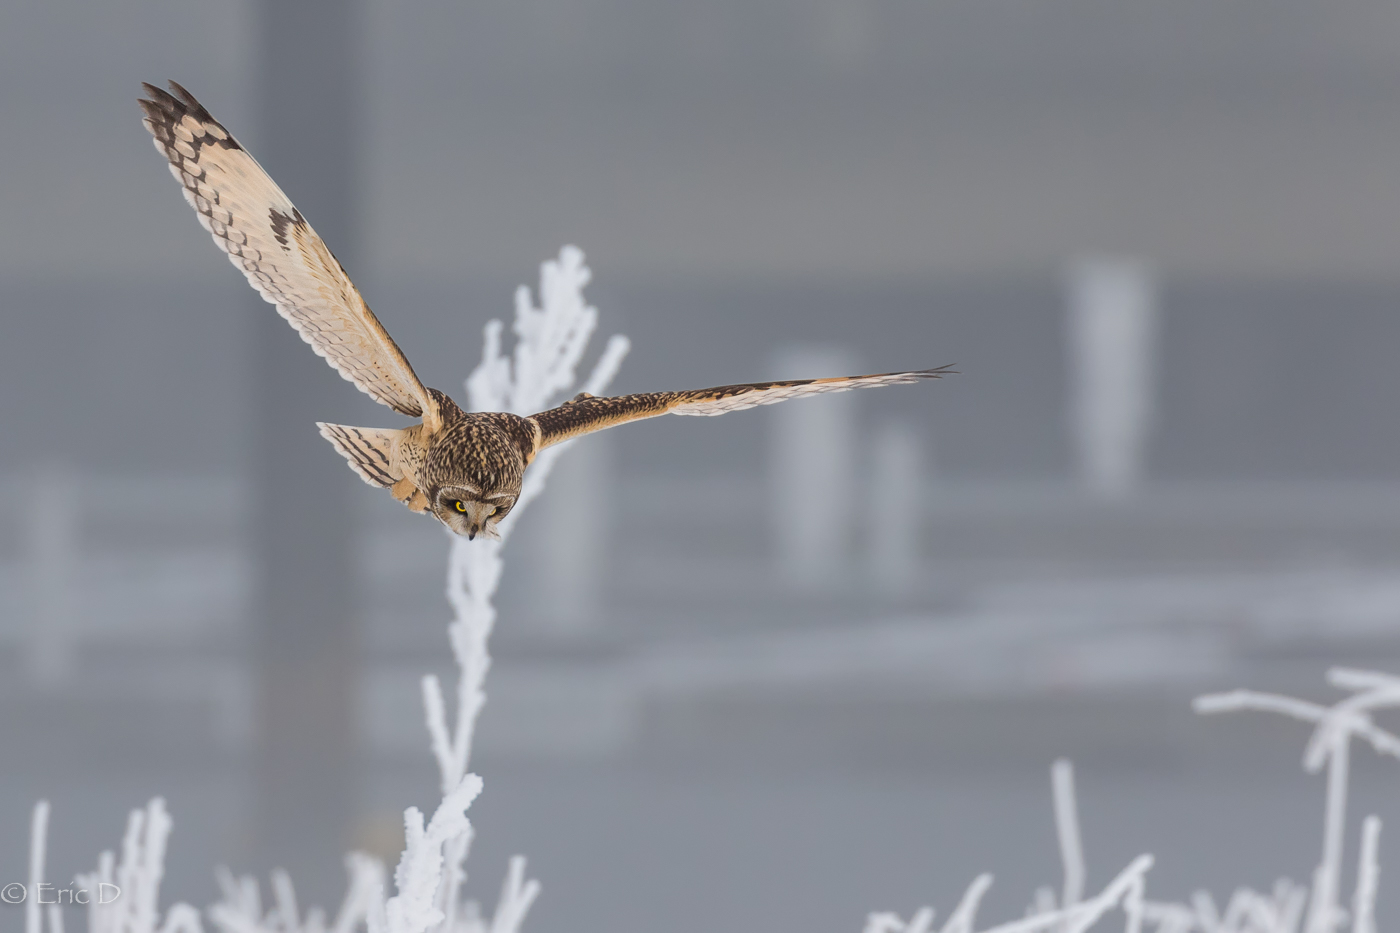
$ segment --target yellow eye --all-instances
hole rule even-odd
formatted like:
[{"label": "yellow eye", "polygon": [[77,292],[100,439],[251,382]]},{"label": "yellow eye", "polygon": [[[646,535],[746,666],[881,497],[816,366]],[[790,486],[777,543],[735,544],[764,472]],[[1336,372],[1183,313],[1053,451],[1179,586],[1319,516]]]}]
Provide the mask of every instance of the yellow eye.
[{"label": "yellow eye", "polygon": [[455,502],[455,507],[457,511],[464,513],[467,511],[466,507],[463,501],[459,500]]},{"label": "yellow eye", "polygon": [[487,518],[493,517],[500,512],[500,507],[494,507],[488,514]]}]

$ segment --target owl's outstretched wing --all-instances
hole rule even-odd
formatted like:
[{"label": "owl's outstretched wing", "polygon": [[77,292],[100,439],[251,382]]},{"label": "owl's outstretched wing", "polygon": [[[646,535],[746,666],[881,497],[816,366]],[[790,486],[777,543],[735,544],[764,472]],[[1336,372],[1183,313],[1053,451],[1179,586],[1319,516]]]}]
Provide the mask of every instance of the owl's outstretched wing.
[{"label": "owl's outstretched wing", "polygon": [[929,370],[808,380],[798,380],[724,386],[690,391],[653,393],[608,397],[581,396],[556,408],[531,416],[539,428],[538,450],[577,436],[628,422],[667,414],[712,416],[817,394],[861,388],[910,383],[938,378],[951,372],[947,366]]},{"label": "owl's outstretched wing", "polygon": [[363,300],[342,266],[283,192],[225,128],[183,87],[170,81],[171,93],[144,83],[148,98],[139,101],[146,115],[143,121],[203,226],[253,286],[332,367],[372,398],[403,414],[422,418],[431,432],[442,424],[437,405],[418,379],[404,355]]}]

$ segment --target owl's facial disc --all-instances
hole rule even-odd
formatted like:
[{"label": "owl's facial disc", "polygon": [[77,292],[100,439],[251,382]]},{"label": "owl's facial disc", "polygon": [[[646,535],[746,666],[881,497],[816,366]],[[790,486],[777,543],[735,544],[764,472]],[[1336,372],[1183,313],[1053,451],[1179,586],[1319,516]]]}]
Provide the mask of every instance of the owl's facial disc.
[{"label": "owl's facial disc", "polygon": [[489,537],[500,537],[495,529],[496,524],[503,519],[514,505],[515,497],[510,495],[497,495],[483,496],[472,487],[445,487],[439,491],[434,507],[434,513],[439,520],[455,533],[473,539],[478,535]]}]

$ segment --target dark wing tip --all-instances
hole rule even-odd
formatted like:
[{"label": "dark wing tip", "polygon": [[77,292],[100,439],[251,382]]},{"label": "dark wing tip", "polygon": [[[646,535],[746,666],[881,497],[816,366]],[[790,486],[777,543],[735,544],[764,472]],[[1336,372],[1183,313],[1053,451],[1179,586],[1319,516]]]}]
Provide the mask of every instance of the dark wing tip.
[{"label": "dark wing tip", "polygon": [[[920,370],[890,372],[850,377],[844,377],[848,379],[894,379],[906,382],[911,382],[924,379],[936,379],[946,375],[958,373],[950,367],[956,364],[946,364],[936,368]],[[842,381],[841,376],[831,380],[795,380],[778,383],[762,384],[761,388],[770,385],[799,385],[811,382]]]},{"label": "dark wing tip", "polygon": [[[874,374],[867,376],[848,377],[854,379],[880,379],[895,380],[899,382],[908,383],[926,379],[937,379],[949,374],[958,374],[950,367],[956,364],[946,364],[939,367],[930,369]],[[801,383],[797,381],[782,383],[782,385],[796,385]],[[806,380],[809,381],[825,381],[823,380]]]},{"label": "dark wing tip", "polygon": [[176,81],[171,80],[167,82],[170,88],[185,106],[189,112],[202,122],[215,122],[212,116],[194,95]]},{"label": "dark wing tip", "polygon": [[142,100],[143,105],[148,104],[156,107],[165,114],[173,114],[180,107],[179,102],[166,91],[149,83],[143,82],[142,87],[148,97],[148,100]]},{"label": "dark wing tip", "polygon": [[142,87],[148,97],[138,100],[149,121],[152,134],[157,132],[155,127],[163,125],[172,127],[188,115],[204,126],[203,131],[193,144],[197,147],[215,145],[224,149],[238,149],[242,148],[232,136],[186,88],[173,80],[169,82],[170,92],[143,81]]},{"label": "dark wing tip", "polygon": [[188,113],[205,122],[215,122],[207,110],[188,90],[174,80],[168,81],[169,91],[143,81],[141,85],[149,100],[142,100],[143,107],[150,103],[166,114],[173,115],[183,112]]}]

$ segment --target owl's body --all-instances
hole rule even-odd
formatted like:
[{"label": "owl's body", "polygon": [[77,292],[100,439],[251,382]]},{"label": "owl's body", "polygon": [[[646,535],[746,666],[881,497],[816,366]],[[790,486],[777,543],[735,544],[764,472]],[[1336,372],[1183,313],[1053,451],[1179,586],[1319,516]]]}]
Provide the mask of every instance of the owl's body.
[{"label": "owl's body", "polygon": [[319,424],[321,433],[367,483],[386,488],[414,512],[429,513],[457,534],[495,536],[495,526],[515,505],[526,469],[542,449],[585,433],[665,414],[716,415],[814,394],[938,378],[947,368],[874,375],[761,383],[603,398],[583,394],[556,408],[527,417],[502,412],[465,412],[443,392],[425,387],[328,248],[297,209],[226,129],[187,91],[171,81],[173,94],[145,84],[149,99],[140,100],[147,127],[203,226],[249,281],[332,367],[377,401],[420,422],[398,430]]},{"label": "owl's body", "polygon": [[493,526],[507,515],[519,494],[525,469],[537,453],[539,433],[532,420],[508,413],[466,413],[441,392],[429,389],[439,403],[443,424],[434,432],[421,423],[400,430],[363,428],[321,423],[320,431],[365,482],[390,489],[393,496],[415,512],[431,511],[454,530],[472,537],[480,533],[492,534]]}]

